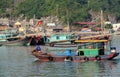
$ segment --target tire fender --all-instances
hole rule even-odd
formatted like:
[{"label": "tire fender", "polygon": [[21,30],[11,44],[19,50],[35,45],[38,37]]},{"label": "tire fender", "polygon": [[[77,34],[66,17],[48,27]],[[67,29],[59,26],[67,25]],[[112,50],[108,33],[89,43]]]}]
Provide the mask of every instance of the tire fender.
[{"label": "tire fender", "polygon": [[84,57],[84,58],[85,61],[89,61],[89,58],[88,57]]},{"label": "tire fender", "polygon": [[98,61],[102,60],[101,59],[101,57],[99,55],[94,58]]}]

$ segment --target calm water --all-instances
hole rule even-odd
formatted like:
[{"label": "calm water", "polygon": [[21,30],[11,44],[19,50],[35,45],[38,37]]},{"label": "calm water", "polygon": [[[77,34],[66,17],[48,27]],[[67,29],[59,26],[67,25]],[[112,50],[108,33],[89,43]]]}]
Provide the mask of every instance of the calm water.
[{"label": "calm water", "polygon": [[[65,62],[36,62],[35,63],[34,58],[30,53],[30,52],[33,48],[34,47],[12,46],[3,46],[1,47],[0,48],[0,77],[120,77],[120,56],[119,56],[115,59],[111,61],[105,61],[95,62],[91,61],[83,63]],[[114,36],[112,43],[112,45],[117,47],[117,50],[120,50],[120,36]]]}]

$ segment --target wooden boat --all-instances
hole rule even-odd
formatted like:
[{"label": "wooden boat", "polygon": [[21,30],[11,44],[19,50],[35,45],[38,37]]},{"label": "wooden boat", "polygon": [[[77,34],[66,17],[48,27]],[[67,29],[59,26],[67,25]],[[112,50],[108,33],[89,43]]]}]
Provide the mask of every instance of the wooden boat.
[{"label": "wooden boat", "polygon": [[65,53],[59,53],[61,52],[53,53],[40,53],[35,50],[32,51],[32,55],[39,59],[41,61],[55,61],[53,62],[66,61],[81,62],[95,60],[99,61],[102,60],[110,60],[118,56],[119,54],[120,53],[116,52],[116,48],[114,47],[110,47],[110,50],[105,50],[107,49],[106,47],[108,44],[108,40],[75,40],[76,44],[77,42],[78,48],[76,51],[77,52],[73,52],[70,50],[66,50]]},{"label": "wooden boat", "polygon": [[8,41],[8,40],[5,42],[1,44],[4,46],[29,46],[29,43],[28,42],[24,42],[26,41],[22,38],[18,38],[15,40]]},{"label": "wooden boat", "polygon": [[17,37],[19,36],[16,34],[10,34],[12,33],[8,34],[2,34],[4,33],[0,34],[0,46],[7,45],[13,45],[11,46],[16,45],[25,45],[26,44],[27,46],[27,43],[24,38]]},{"label": "wooden boat", "polygon": [[2,47],[3,43],[5,43],[7,41],[6,36],[5,34],[0,34],[0,44]]}]

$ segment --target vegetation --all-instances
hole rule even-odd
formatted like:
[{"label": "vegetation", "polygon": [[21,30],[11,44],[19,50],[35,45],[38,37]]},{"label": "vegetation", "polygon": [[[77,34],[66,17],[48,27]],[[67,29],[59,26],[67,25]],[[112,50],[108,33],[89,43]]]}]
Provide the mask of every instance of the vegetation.
[{"label": "vegetation", "polygon": [[60,20],[61,20],[66,23],[69,19],[70,24],[71,23],[79,21],[92,21],[93,17],[92,14],[96,14],[96,12],[100,13],[100,10],[104,10],[103,11],[106,16],[105,17],[106,20],[111,20],[110,17],[111,16],[113,16],[118,23],[120,20],[120,11],[118,7],[120,7],[120,1],[118,0],[20,0],[17,2],[18,0],[1,0],[0,3],[0,8],[1,6],[0,12],[0,16],[3,17],[13,17],[17,18],[21,16],[23,17],[32,18],[35,14],[36,18],[39,18],[49,16],[58,16]]},{"label": "vegetation", "polygon": [[1,0],[0,3],[0,17],[10,17],[10,12],[11,14],[13,7],[12,9],[13,5],[13,0],[8,0],[10,1],[5,0]]}]

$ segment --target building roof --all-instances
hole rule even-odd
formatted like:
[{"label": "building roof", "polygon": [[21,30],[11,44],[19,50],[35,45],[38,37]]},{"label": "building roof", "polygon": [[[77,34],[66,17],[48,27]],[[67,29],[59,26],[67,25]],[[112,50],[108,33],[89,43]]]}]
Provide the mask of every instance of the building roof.
[{"label": "building roof", "polygon": [[97,23],[93,22],[76,22],[72,24],[84,25],[95,25]]}]

